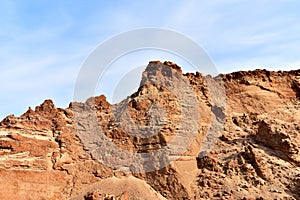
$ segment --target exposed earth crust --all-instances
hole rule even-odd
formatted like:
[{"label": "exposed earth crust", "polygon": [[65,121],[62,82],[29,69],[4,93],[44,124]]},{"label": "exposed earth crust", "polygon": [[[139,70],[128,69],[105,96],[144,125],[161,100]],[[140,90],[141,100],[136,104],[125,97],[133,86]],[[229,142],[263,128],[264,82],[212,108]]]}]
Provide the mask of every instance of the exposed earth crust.
[{"label": "exposed earth crust", "polygon": [[12,115],[5,118],[0,124],[0,199],[117,199],[121,200],[134,199],[300,199],[300,70],[275,72],[264,70],[244,71],[222,74],[217,77],[203,76],[200,72],[183,74],[180,67],[170,62],[151,61],[142,75],[141,84],[139,90],[118,104],[111,105],[103,95],[89,98],[85,103],[72,102],[67,109],[56,108],[52,100],[47,100],[34,109],[29,108],[27,112],[19,117]]}]

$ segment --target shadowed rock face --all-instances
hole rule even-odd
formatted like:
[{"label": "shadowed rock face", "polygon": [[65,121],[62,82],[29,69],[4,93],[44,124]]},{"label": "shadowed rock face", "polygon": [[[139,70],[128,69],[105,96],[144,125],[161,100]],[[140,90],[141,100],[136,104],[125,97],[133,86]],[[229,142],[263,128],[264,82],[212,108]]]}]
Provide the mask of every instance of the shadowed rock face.
[{"label": "shadowed rock face", "polygon": [[42,104],[18,117],[10,115],[0,123],[0,185],[0,199],[176,199],[299,199],[300,161],[299,149],[300,139],[300,103],[299,96],[300,70],[285,72],[274,72],[263,70],[258,70],[221,75],[215,78],[192,73],[182,74],[181,68],[170,62],[151,61],[142,75],[140,89],[119,104],[111,105],[103,95],[90,98],[84,103],[72,102],[67,109],[56,108],[51,100],[47,100]]}]

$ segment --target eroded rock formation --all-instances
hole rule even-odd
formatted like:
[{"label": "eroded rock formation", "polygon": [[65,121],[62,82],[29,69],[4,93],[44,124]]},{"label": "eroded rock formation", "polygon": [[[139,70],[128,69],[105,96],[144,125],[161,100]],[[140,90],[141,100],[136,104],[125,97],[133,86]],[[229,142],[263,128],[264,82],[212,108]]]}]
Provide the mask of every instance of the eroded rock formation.
[{"label": "eroded rock formation", "polygon": [[67,109],[56,108],[51,100],[47,100],[42,104],[18,117],[11,115],[0,122],[0,182],[1,186],[0,199],[187,199],[300,199],[300,98],[300,70],[285,72],[275,72],[260,70],[227,74],[216,77],[204,76],[200,72],[183,74],[180,67],[170,62],[151,61],[143,74],[140,87],[137,92],[115,105],[111,105],[103,95],[89,98],[85,103],[72,102]]}]

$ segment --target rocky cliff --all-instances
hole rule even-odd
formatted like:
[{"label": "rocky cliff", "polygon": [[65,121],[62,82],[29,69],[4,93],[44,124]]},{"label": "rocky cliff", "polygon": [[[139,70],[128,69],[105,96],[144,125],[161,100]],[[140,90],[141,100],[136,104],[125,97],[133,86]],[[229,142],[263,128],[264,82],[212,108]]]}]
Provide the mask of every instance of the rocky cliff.
[{"label": "rocky cliff", "polygon": [[175,63],[154,61],[149,63],[142,76],[141,85],[137,92],[115,105],[108,103],[103,95],[89,98],[85,103],[72,102],[67,109],[56,108],[51,100],[47,100],[35,109],[30,109],[18,118],[12,115],[5,118],[0,125],[0,199],[156,199],[300,199],[300,70],[285,72],[276,72],[261,70],[223,74],[217,77],[203,76],[200,72],[183,74],[180,68]]}]

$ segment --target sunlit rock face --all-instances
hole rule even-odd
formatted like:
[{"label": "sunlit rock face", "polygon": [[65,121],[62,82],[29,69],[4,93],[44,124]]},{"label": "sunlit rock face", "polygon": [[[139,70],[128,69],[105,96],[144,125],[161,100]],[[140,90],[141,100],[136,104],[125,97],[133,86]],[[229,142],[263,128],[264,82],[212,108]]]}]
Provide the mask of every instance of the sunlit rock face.
[{"label": "sunlit rock face", "polygon": [[138,91],[117,104],[111,105],[103,95],[89,98],[85,103],[74,102],[66,109],[56,108],[52,100],[47,100],[35,109],[30,109],[18,118],[12,115],[5,118],[0,124],[0,182],[1,186],[0,199],[184,199],[299,199],[300,173],[300,70],[285,72],[276,72],[261,70],[223,74],[217,77],[203,76],[200,72],[183,74],[180,67],[170,62],[151,61],[141,76],[141,82]]}]

